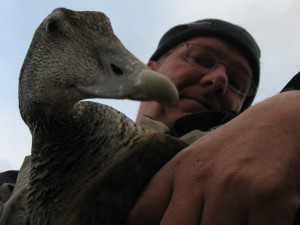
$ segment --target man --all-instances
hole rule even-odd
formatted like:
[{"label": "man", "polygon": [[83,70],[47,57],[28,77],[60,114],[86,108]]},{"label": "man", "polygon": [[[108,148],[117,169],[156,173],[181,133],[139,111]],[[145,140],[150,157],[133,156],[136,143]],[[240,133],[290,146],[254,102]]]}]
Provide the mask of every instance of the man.
[{"label": "man", "polygon": [[[255,41],[248,32],[242,28],[226,22],[218,20],[202,20],[194,23],[186,24],[177,26],[168,31],[162,38],[156,51],[151,58],[148,64],[150,68],[168,76],[175,84],[179,91],[180,99],[178,103],[175,107],[170,107],[154,102],[145,102],[141,104],[138,114],[137,121],[139,123],[143,114],[160,121],[172,129],[177,127],[176,121],[185,115],[193,113],[202,113],[208,111],[210,115],[214,109],[214,116],[218,115],[223,120],[222,114],[227,120],[248,107],[251,103],[255,95],[259,80],[259,65],[260,51]],[[213,117],[205,123],[217,123]],[[196,116],[188,117],[187,122]],[[204,125],[200,123],[196,125]]]},{"label": "man", "polygon": [[[209,19],[177,26],[169,30],[162,38],[148,65],[153,69],[166,75],[174,82],[179,91],[180,99],[177,106],[169,107],[153,102],[141,102],[137,122],[150,129],[178,136],[191,145],[178,154],[155,175],[133,209],[129,219],[129,224],[193,225],[200,224],[220,224],[224,225],[243,224],[298,224],[300,221],[297,214],[300,203],[300,180],[298,175],[300,170],[300,144],[299,91],[289,91],[273,97],[246,110],[252,102],[259,79],[259,49],[251,36],[242,28],[220,20]],[[287,87],[295,88],[299,83],[299,74]]]}]

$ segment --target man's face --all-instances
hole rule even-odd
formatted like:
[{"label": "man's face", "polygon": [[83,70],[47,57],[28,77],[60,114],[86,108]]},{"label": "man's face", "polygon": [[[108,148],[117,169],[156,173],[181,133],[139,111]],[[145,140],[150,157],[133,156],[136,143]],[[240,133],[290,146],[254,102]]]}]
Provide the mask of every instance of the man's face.
[{"label": "man's face", "polygon": [[[249,83],[252,79],[252,72],[249,63],[243,54],[237,49],[225,41],[217,38],[209,37],[196,37],[185,42],[191,46],[183,44],[178,46],[165,55],[162,59],[157,62],[150,61],[148,65],[154,70],[165,75],[174,83],[178,90],[179,94],[179,100],[176,106],[168,106],[155,102],[142,102],[138,114],[137,121],[138,123],[142,115],[146,115],[154,119],[162,122],[168,126],[171,127],[176,120],[188,114],[210,110],[226,109],[238,112],[241,110],[245,97],[235,90],[234,86],[238,87],[239,84],[235,84],[231,77],[228,77],[226,72],[228,68],[234,68],[243,72],[249,79]],[[214,68],[204,73],[202,68],[194,64],[187,58],[187,54],[192,50],[193,46],[200,46],[207,50],[219,59],[221,63],[217,64]],[[238,83],[245,82],[240,79]],[[245,85],[249,87],[250,83]]]}]

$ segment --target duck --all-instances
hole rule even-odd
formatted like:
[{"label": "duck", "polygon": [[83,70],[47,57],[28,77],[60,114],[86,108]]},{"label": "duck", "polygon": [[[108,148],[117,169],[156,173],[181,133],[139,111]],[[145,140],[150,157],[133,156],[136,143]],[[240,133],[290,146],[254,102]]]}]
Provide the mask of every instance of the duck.
[{"label": "duck", "polygon": [[126,219],[135,202],[151,178],[157,171],[186,145],[179,139],[142,128],[121,112],[109,106],[90,100],[97,98],[126,99],[142,101],[158,101],[164,104],[174,105],[178,99],[177,89],[168,78],[151,70],[126,49],[114,33],[109,19],[103,12],[87,11],[76,11],[65,8],[57,8],[46,17],[36,29],[20,72],[19,81],[19,107],[21,116],[31,132],[32,140],[30,173],[29,178],[27,206],[28,210],[28,225],[80,225],[84,224],[95,225],[114,225],[126,224]]}]

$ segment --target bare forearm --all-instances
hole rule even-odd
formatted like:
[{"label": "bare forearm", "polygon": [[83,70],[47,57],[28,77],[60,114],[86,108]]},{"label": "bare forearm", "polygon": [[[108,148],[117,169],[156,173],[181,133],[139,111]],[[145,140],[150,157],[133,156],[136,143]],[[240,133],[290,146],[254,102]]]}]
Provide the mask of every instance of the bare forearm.
[{"label": "bare forearm", "polygon": [[300,204],[299,196],[300,184],[299,174],[300,170],[300,120],[299,116],[300,108],[300,91],[290,91],[270,98],[250,108],[230,122],[208,134],[191,145],[175,156],[152,180],[142,196],[137,203],[129,220],[131,224],[157,224],[159,220],[161,225],[172,224],[172,225],[181,224],[192,225],[201,223],[206,224],[292,224]]}]

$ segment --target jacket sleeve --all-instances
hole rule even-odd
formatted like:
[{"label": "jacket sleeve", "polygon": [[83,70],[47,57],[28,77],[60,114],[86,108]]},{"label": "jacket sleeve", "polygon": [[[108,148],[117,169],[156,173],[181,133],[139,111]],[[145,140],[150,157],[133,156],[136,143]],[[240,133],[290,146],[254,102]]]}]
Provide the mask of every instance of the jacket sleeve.
[{"label": "jacket sleeve", "polygon": [[[18,171],[1,173],[1,178],[0,176],[1,181],[0,192],[0,225],[26,225],[28,216],[27,197],[27,189],[29,180],[29,176],[31,161],[31,157],[27,156],[25,159],[19,172]],[[9,181],[13,183],[5,183]]]},{"label": "jacket sleeve", "polygon": [[281,92],[283,92],[293,90],[300,90],[300,72],[296,74],[286,85],[282,90]]},{"label": "jacket sleeve", "polygon": [[[0,173],[0,209],[1,209],[3,205],[10,197],[12,193],[17,179],[18,171],[8,171]],[[0,214],[1,216],[1,212],[0,210]]]}]

